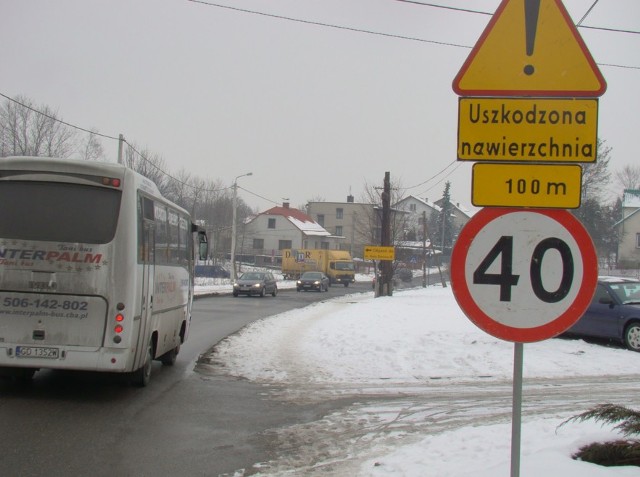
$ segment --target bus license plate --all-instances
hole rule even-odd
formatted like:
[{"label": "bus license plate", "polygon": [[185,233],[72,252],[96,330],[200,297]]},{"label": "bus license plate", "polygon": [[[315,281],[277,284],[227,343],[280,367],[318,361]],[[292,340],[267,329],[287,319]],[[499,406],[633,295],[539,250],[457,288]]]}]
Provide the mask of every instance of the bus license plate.
[{"label": "bus license plate", "polygon": [[57,359],[59,356],[59,348],[42,347],[18,346],[16,349],[16,356],[22,358],[38,358]]}]

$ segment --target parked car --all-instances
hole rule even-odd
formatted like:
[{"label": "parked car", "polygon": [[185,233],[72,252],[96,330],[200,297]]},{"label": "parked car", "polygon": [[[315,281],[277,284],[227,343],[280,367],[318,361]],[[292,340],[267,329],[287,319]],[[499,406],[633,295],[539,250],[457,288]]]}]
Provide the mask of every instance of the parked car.
[{"label": "parked car", "polygon": [[640,281],[626,278],[600,277],[597,286],[593,299],[586,312],[566,333],[570,335],[607,339],[620,342],[633,351],[640,352]]},{"label": "parked car", "polygon": [[194,270],[195,276],[199,277],[214,278],[230,278],[230,272],[221,266],[219,265],[196,265]]},{"label": "parked car", "polygon": [[233,296],[236,297],[241,294],[252,295],[258,295],[263,297],[267,294],[270,294],[275,297],[278,291],[276,279],[270,272],[245,272],[233,283]]},{"label": "parked car", "polygon": [[330,284],[330,280],[324,273],[320,272],[304,272],[301,276],[297,283],[297,290],[298,292],[302,290],[306,291],[311,290],[316,290],[320,292],[324,291],[328,291]]},{"label": "parked car", "polygon": [[407,268],[399,268],[395,271],[394,275],[394,279],[396,277],[400,279],[401,281],[406,282],[411,282],[413,277],[413,273],[411,269]]}]

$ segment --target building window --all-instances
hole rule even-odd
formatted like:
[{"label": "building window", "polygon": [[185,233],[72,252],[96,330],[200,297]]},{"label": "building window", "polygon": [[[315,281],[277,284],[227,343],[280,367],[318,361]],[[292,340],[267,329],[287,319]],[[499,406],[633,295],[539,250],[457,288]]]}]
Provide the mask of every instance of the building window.
[{"label": "building window", "polygon": [[292,248],[292,241],[290,240],[279,240],[279,250],[290,249]]},{"label": "building window", "polygon": [[268,228],[271,229],[275,229],[276,227],[276,219],[274,218],[269,218],[268,221]]},{"label": "building window", "polygon": [[416,212],[416,204],[409,204],[409,208],[410,212]]},{"label": "building window", "polygon": [[253,249],[256,250],[262,250],[264,247],[264,239],[260,239],[254,238],[253,241]]},{"label": "building window", "polygon": [[336,211],[336,219],[343,219],[343,208],[337,208]]},{"label": "building window", "polygon": [[342,236],[343,234],[343,226],[336,226],[335,231],[335,235],[338,236]]},{"label": "building window", "polygon": [[317,217],[317,222],[320,226],[324,227],[324,214],[318,214]]}]

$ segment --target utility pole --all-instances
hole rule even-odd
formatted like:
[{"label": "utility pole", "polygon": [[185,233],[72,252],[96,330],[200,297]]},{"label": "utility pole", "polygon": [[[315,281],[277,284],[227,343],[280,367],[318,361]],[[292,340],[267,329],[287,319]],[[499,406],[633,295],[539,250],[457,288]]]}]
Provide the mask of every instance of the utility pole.
[{"label": "utility pole", "polygon": [[[390,208],[391,198],[390,172],[385,172],[384,185],[382,196],[382,212],[381,235],[381,246],[392,246],[391,233],[391,222],[390,218],[391,212]],[[393,267],[391,260],[381,260],[382,273],[380,282],[379,295],[383,295],[392,296]]]},{"label": "utility pole", "polygon": [[237,176],[234,180],[233,187],[233,201],[232,226],[231,249],[231,280],[233,281],[237,278],[236,269],[235,259],[236,249],[236,233],[237,211],[237,187],[238,189],[237,180],[240,178],[246,176],[251,176],[253,172],[251,172]]},{"label": "utility pole", "polygon": [[426,246],[427,234],[426,211],[423,210],[422,214],[423,230],[423,242],[422,246],[423,252],[423,288],[426,288],[427,284],[427,253]]},{"label": "utility pole", "polygon": [[124,136],[121,134],[119,134],[118,156],[118,164],[123,164],[123,152]]}]

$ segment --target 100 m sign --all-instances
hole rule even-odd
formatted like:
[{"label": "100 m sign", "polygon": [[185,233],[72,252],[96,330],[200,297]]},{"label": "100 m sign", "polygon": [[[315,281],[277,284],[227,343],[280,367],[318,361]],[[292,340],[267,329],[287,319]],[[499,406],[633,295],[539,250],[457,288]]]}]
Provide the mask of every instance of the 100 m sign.
[{"label": "100 m sign", "polygon": [[481,209],[462,230],[453,250],[451,264],[451,278],[454,294],[463,312],[478,326],[496,337],[519,342],[537,341],[555,336],[570,327],[582,314],[591,300],[597,282],[597,260],[590,237],[580,222],[566,211],[535,209],[493,209]]},{"label": "100 m sign", "polygon": [[579,165],[571,164],[556,165],[542,164],[491,164],[479,163],[473,165],[472,186],[472,203],[476,206],[540,207],[551,208],[576,208],[580,207],[582,170]]}]

